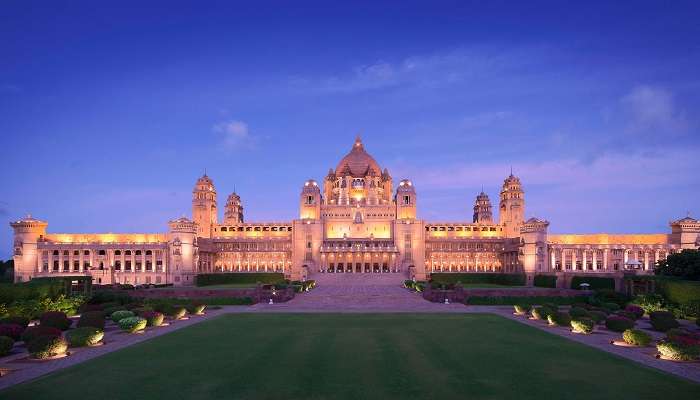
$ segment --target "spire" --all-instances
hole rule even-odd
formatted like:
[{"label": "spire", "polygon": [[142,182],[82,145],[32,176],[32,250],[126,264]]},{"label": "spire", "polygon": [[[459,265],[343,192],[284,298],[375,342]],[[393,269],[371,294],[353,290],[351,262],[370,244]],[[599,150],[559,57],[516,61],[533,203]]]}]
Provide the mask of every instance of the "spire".
[{"label": "spire", "polygon": [[513,168],[511,164],[510,169],[510,175],[512,178],[513,174]]}]

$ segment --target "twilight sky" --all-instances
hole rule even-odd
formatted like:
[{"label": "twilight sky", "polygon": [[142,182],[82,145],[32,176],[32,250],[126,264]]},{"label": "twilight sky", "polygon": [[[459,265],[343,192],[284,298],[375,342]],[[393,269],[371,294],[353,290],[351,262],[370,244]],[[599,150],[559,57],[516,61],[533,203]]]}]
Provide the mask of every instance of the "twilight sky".
[{"label": "twilight sky", "polygon": [[557,2],[343,2],[294,3],[230,2],[131,2],[3,1],[0,13],[0,173],[3,190],[0,199],[0,260],[11,256],[12,231],[7,222],[29,213],[48,222],[50,232],[164,232],[167,220],[190,212],[191,188],[205,168],[218,187],[220,208],[233,188],[242,196],[247,220],[288,220],[298,216],[298,194],[305,178],[321,179],[349,150],[356,134],[361,134],[366,148],[395,179],[412,178],[418,190],[419,216],[433,220],[470,220],[474,198],[483,186],[496,206],[499,187],[512,166],[526,190],[526,214],[551,220],[550,232],[668,232],[668,220],[700,212],[700,10],[698,2],[606,2],[558,7]]}]

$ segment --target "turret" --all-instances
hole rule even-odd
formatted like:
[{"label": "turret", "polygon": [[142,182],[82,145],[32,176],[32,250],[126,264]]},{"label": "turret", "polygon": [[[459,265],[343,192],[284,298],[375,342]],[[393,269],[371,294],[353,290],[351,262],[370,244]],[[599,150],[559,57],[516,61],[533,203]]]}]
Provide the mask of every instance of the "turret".
[{"label": "turret", "polygon": [[320,207],[322,199],[321,198],[320,188],[315,180],[307,180],[302,188],[300,196],[300,219],[320,219]]},{"label": "turret", "polygon": [[38,269],[38,255],[37,244],[43,237],[46,234],[47,222],[35,219],[29,215],[23,219],[9,223],[14,230],[13,253],[15,282],[29,281]]},{"label": "turret", "polygon": [[396,207],[396,215],[397,219],[416,219],[416,192],[411,180],[403,179],[398,185],[395,199]]},{"label": "turret", "polygon": [[240,224],[244,222],[243,208],[240,196],[234,192],[228,196],[227,201],[225,206],[224,223],[228,225]]},{"label": "turret", "polygon": [[506,237],[518,237],[520,233],[520,227],[523,225],[525,208],[524,192],[520,180],[511,173],[504,181],[500,195],[500,201],[499,224],[503,225],[503,230]]},{"label": "turret", "polygon": [[197,234],[201,237],[210,238],[213,226],[217,224],[217,204],[216,191],[212,180],[205,174],[198,179],[193,190],[192,205],[192,219],[197,224],[198,230]]},{"label": "turret", "polygon": [[474,210],[473,217],[473,222],[483,224],[493,224],[492,212],[492,208],[490,200],[487,194],[482,191],[476,198],[475,203],[473,209]]}]

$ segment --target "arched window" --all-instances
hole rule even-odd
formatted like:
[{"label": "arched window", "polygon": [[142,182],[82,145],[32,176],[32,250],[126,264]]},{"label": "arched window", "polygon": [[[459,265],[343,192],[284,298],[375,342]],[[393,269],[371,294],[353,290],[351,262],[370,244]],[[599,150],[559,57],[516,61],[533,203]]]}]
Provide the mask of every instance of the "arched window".
[{"label": "arched window", "polygon": [[152,251],[150,250],[146,250],[146,253],[144,254],[148,255],[152,255]]},{"label": "arched window", "polygon": [[119,250],[115,250],[114,254],[115,256],[117,255],[121,255],[121,251]]},{"label": "arched window", "polygon": [[126,250],[125,253],[125,255],[131,255],[131,250]]}]

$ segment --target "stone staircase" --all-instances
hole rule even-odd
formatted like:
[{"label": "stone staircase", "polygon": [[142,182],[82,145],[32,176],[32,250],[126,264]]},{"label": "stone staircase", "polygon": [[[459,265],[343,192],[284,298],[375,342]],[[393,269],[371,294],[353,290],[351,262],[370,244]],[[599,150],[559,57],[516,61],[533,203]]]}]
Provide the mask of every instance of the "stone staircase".
[{"label": "stone staircase", "polygon": [[317,274],[313,277],[317,282],[317,287],[308,292],[298,294],[289,302],[271,305],[266,303],[260,303],[253,306],[257,311],[306,312],[423,312],[429,311],[444,312],[462,310],[466,306],[459,304],[448,305],[432,303],[424,300],[420,294],[411,292],[403,287],[404,275],[388,273],[386,274]]}]

